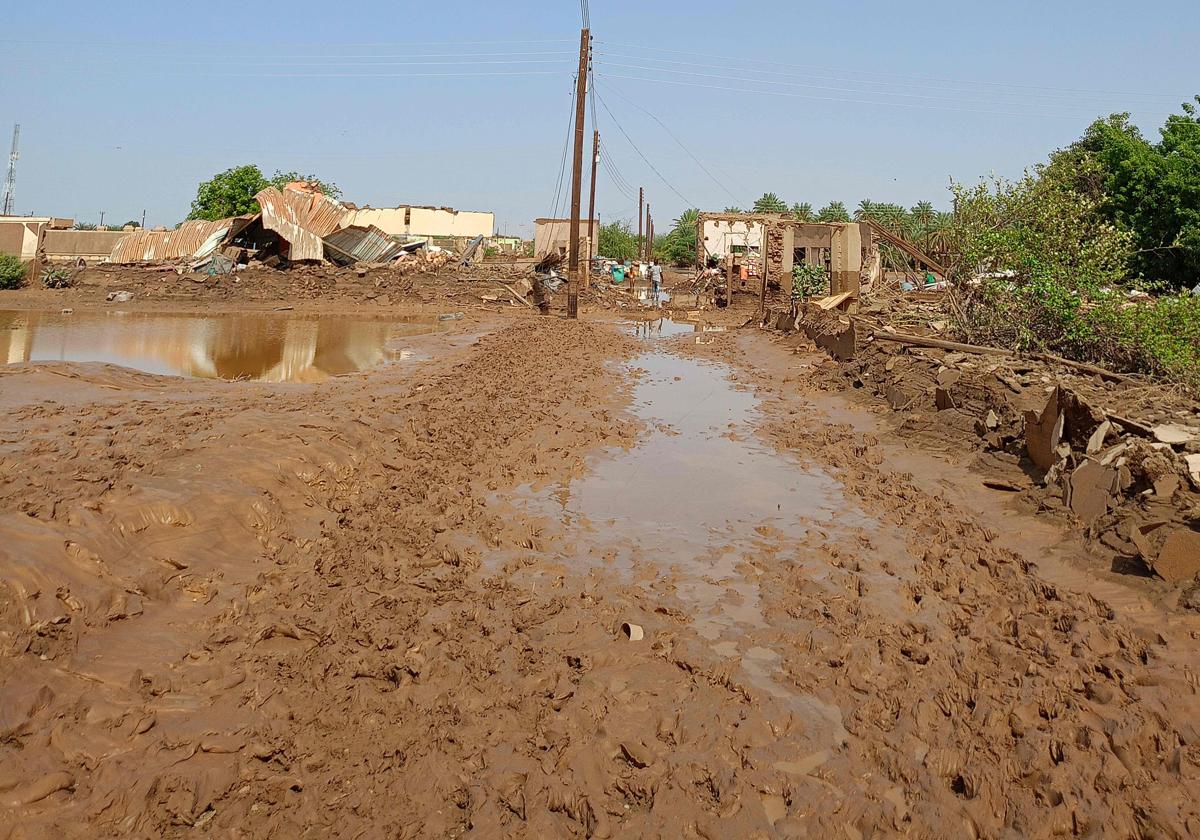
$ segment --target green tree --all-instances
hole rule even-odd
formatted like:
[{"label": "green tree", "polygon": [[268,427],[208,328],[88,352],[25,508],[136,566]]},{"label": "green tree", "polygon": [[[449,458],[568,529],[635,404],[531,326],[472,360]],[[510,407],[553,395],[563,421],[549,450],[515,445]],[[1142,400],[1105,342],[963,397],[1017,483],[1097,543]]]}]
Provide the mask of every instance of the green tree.
[{"label": "green tree", "polygon": [[784,213],[788,212],[788,205],[772,191],[764,194],[754,203],[752,210],[756,213]]},{"label": "green tree", "polygon": [[815,214],[812,204],[807,202],[794,203],[790,211],[798,221],[805,222],[810,222],[815,221]]},{"label": "green tree", "polygon": [[335,183],[327,182],[312,174],[302,175],[295,171],[286,172],[276,171],[274,175],[270,180],[270,185],[282,190],[288,183],[297,182],[304,182],[317,186],[322,193],[336,199],[342,198],[342,191]]},{"label": "green tree", "polygon": [[258,166],[250,164],[232,168],[217,174],[211,180],[200,183],[188,218],[213,221],[234,216],[257,213],[260,209],[254,196],[270,185]]},{"label": "green tree", "polygon": [[817,218],[819,222],[847,222],[851,221],[850,216],[843,202],[839,201],[832,201],[819,211]]},{"label": "green tree", "polygon": [[697,257],[697,226],[699,215],[699,209],[688,209],[675,220],[671,231],[664,236],[656,237],[654,254],[658,260],[680,266],[693,265]]},{"label": "green tree", "polygon": [[74,223],[74,229],[81,231],[93,231],[97,229],[97,225],[95,223],[79,222]]},{"label": "green tree", "polygon": [[304,181],[316,184],[323,192],[335,198],[340,196],[340,189],[334,184],[325,182],[313,175],[301,175],[296,172],[278,172],[268,181],[258,166],[250,164],[229,169],[200,184],[188,218],[192,219],[215,220],[236,216],[256,213],[261,211],[254,196],[269,186],[280,188],[293,181]]},{"label": "green tree", "polygon": [[744,212],[741,208],[735,207],[726,207],[723,212],[726,214],[740,214]]},{"label": "green tree", "polygon": [[136,220],[128,221],[121,226],[121,230],[126,227],[140,228],[140,222]]},{"label": "green tree", "polygon": [[1193,285],[1200,274],[1200,117],[1195,103],[1183,103],[1183,113],[1169,116],[1161,130],[1158,143],[1150,142],[1129,121],[1129,114],[1117,114],[1095,121],[1078,142],[1052,156],[1049,169],[1061,169],[1076,191],[1098,202],[1100,211],[1108,220],[1133,233],[1136,249],[1131,258],[1132,271],[1151,281],[1161,281],[1176,288]]},{"label": "green tree", "polygon": [[635,258],[637,251],[636,237],[631,228],[630,221],[614,221],[607,224],[601,225],[598,235],[598,255],[611,259],[619,261],[631,260]]}]

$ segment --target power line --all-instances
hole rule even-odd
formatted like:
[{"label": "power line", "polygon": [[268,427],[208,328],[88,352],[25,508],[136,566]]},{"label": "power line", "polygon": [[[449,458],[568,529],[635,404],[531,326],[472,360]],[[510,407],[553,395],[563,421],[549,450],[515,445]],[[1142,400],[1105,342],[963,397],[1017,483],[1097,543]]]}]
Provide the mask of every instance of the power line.
[{"label": "power line", "polygon": [[1072,114],[1027,112],[1023,113],[975,109],[968,109],[906,103],[852,99],[841,97],[826,97],[775,90],[761,90],[706,84],[676,80],[619,74],[599,73],[598,78],[621,79],[650,82],[750,94],[772,95],[809,100],[880,106],[890,106],[928,110],[937,110],[961,113],[975,113],[1024,118],[1033,117],[1059,118],[1077,120],[1080,116]]},{"label": "power line", "polygon": [[552,209],[549,218],[558,219],[558,210],[562,193],[568,151],[574,126],[575,112],[575,86],[572,84],[571,101],[572,105],[562,154]]},{"label": "power line", "polygon": [[[453,41],[365,42],[324,42],[316,46],[325,47],[413,47],[475,45],[573,43],[573,38],[555,39],[526,39]],[[127,48],[133,46],[139,46],[145,42],[95,41],[88,40],[76,41],[59,39],[53,40],[21,39],[0,39],[0,44],[28,45],[54,45]],[[257,48],[266,45],[281,45],[295,49],[304,47],[291,41],[232,43],[221,44],[204,41],[163,41],[155,39],[156,44],[193,46],[200,50],[211,52],[214,47],[224,47],[231,51],[240,52],[250,47]]]},{"label": "power line", "polygon": [[[992,91],[959,87],[946,87],[946,83],[884,79],[853,78],[807,73],[799,74],[794,70],[783,71],[748,67],[731,66],[712,62],[693,62],[672,60],[643,55],[628,55],[620,53],[599,52],[598,55],[646,62],[738,72],[808,79],[812,81],[828,81],[862,85],[868,85],[977,95],[981,96],[1018,97],[1024,100],[1035,98],[1073,102],[1079,102],[1081,95],[1105,100],[1116,94],[1102,92],[1054,92],[1038,93],[1025,90],[998,90]],[[916,97],[920,95],[886,91],[864,90],[855,88],[849,92]],[[1171,95],[1163,94],[1137,96],[1161,99],[1165,102],[1174,99]],[[673,72],[667,67],[654,67],[664,72]],[[756,79],[765,83],[777,83],[769,79]],[[847,89],[822,86],[822,89],[841,90]],[[1004,87],[1004,83],[994,83],[994,87]],[[1047,101],[1047,106],[1060,103]],[[923,97],[928,98],[947,98],[943,97]],[[773,65],[786,67],[792,65]]]},{"label": "power line", "polygon": [[615,87],[611,89],[623,99],[649,116],[663,128],[667,133],[695,162],[715,184],[723,190],[736,204],[739,200],[704,164],[675,134],[658,116],[623,94]]},{"label": "power line", "polygon": [[[260,61],[238,62],[238,67],[322,67],[327,68],[352,67],[427,66],[480,66],[512,64],[569,64],[565,58],[487,58],[475,61],[476,56],[462,56],[459,60],[413,61],[374,60],[388,57],[374,57],[369,60],[343,61]],[[228,60],[223,57],[218,59],[197,61],[181,61],[171,57],[164,56],[157,58],[140,58],[139,63],[156,62],[168,62],[173,65],[189,67],[225,66]],[[112,56],[99,58],[84,56],[68,56],[63,61],[87,62],[90,66],[99,61],[121,63],[125,57]],[[24,64],[24,60],[18,57],[0,57],[0,61],[7,61]],[[418,56],[415,58],[432,58],[437,56]],[[569,55],[563,52],[555,55]]]},{"label": "power line", "polygon": [[[828,91],[891,97],[901,96],[937,100],[946,98],[930,97],[917,94],[899,94],[822,86],[803,83],[736,77],[722,74],[675,70],[650,66],[613,63],[607,63],[605,66],[710,79],[718,79],[730,82],[809,88]],[[879,102],[847,99],[842,97],[828,97],[808,96],[807,98],[835,101],[857,102],[861,104],[884,105],[935,110],[967,110],[953,107],[949,105],[900,102],[895,101]],[[994,103],[1001,107],[1011,107],[1011,103]],[[1047,115],[1038,111],[1028,111],[1033,115]],[[979,103],[987,106],[993,103]]]},{"label": "power line", "polygon": [[839,68],[827,68],[816,65],[791,64],[752,58],[714,55],[707,53],[667,49],[657,46],[653,47],[600,41],[598,43],[621,48],[723,60],[746,63],[757,63],[796,69],[854,73],[892,78],[905,78],[920,82],[942,82],[954,84],[971,84],[983,86],[1008,87],[1080,94],[1098,94],[1128,96],[1176,98],[1167,94],[1139,92],[1071,88],[976,80],[951,79],[936,77],[913,75],[906,76],[899,74],[854,70],[849,71]]},{"label": "power line", "polygon": [[669,189],[673,192],[689,207],[698,206],[691,202],[676,189],[659,171],[640,150],[614,115],[601,94],[596,93],[601,105],[622,134],[646,164]]}]

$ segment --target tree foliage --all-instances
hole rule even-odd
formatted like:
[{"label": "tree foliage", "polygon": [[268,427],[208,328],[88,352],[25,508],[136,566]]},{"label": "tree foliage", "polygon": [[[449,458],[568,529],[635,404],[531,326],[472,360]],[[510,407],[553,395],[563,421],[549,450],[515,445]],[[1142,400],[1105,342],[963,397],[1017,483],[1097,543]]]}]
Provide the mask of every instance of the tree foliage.
[{"label": "tree foliage", "polygon": [[844,203],[840,201],[832,201],[819,211],[817,218],[818,222],[849,222],[851,219]]},{"label": "tree foliage", "polygon": [[792,205],[791,212],[798,221],[805,222],[811,222],[815,221],[815,213],[812,204],[807,202],[799,202]]},{"label": "tree foliage", "polygon": [[1159,142],[1149,142],[1130,121],[1127,112],[1095,121],[1077,143],[1052,155],[1050,167],[1060,170],[1075,189],[1098,203],[1102,216],[1133,234],[1136,249],[1131,258],[1131,270],[1145,279],[1162,282],[1176,288],[1193,286],[1200,275],[1200,117],[1195,103],[1183,103],[1183,113],[1169,116],[1161,130]]},{"label": "tree foliage", "polygon": [[0,289],[16,289],[24,284],[27,269],[18,256],[0,252]]},{"label": "tree foliage", "polygon": [[598,236],[598,255],[618,261],[633,260],[637,254],[637,246],[636,237],[631,228],[630,221],[614,221],[607,224],[600,225]]},{"label": "tree foliage", "polygon": [[258,166],[250,164],[229,169],[200,184],[188,218],[213,221],[234,216],[256,213],[260,211],[255,195],[271,185],[280,188],[293,181],[305,181],[315,184],[326,194],[336,198],[342,194],[336,184],[325,182],[313,175],[301,175],[296,172],[278,172],[270,179],[266,178]]},{"label": "tree foliage", "polygon": [[754,204],[752,210],[755,213],[784,213],[788,212],[788,206],[779,196],[772,192],[766,192]]},{"label": "tree foliage", "polygon": [[664,236],[656,237],[654,248],[655,257],[662,262],[680,266],[693,265],[697,258],[697,226],[699,215],[699,209],[687,209],[674,223],[672,230]]}]

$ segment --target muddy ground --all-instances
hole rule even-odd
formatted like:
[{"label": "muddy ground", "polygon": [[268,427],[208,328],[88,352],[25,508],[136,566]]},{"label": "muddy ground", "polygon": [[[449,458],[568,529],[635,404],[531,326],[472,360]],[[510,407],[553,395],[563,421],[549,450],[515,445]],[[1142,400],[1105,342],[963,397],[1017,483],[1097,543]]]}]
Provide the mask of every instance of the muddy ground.
[{"label": "muddy ground", "polygon": [[[751,329],[695,333],[663,322],[640,328],[598,305],[579,323],[481,303],[451,329],[421,338],[424,360],[296,386],[185,380],[90,364],[21,364],[0,369],[0,837],[193,836],[242,837],[882,837],[1200,836],[1200,708],[1197,651],[1200,615],[1173,607],[1149,581],[1109,571],[1062,519],[1040,515],[985,487],[964,462],[908,444],[879,409],[817,386],[825,355]],[[224,305],[254,309],[284,297],[233,292]],[[447,293],[429,291],[428,306],[443,309]],[[92,302],[85,286],[58,299]]]}]

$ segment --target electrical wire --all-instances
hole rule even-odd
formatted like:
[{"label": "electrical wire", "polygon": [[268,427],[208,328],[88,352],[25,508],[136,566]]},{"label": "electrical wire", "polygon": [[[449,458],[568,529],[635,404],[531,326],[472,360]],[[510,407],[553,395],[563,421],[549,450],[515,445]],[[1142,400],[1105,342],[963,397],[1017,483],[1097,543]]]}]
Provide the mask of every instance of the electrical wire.
[{"label": "electrical wire", "polygon": [[[731,73],[750,73],[791,78],[803,78],[809,81],[838,82],[851,84],[936,91],[943,96],[932,96],[888,90],[865,90],[858,88],[841,88],[824,85],[805,84],[801,86],[837,91],[918,98],[946,99],[945,93],[959,93],[978,96],[1019,98],[1022,102],[1037,99],[1050,100],[1039,104],[1054,105],[1080,102],[1080,96],[1089,96],[1101,99],[1110,99],[1112,95],[1103,92],[1089,93],[1082,92],[1040,93],[1023,90],[998,90],[992,91],[958,87],[947,87],[945,83],[934,83],[910,81],[894,81],[890,79],[866,79],[808,73],[798,74],[794,69],[786,71],[727,65],[713,62],[687,62],[642,55],[629,55],[604,51],[596,55],[622,59],[630,59],[643,62],[710,69],[724,71],[720,77],[725,78]],[[1168,101],[1175,98],[1165,94],[1152,96]],[[670,68],[655,67],[663,72],[671,72]],[[769,79],[758,79],[762,82],[777,83]]]},{"label": "electrical wire", "polygon": [[[876,91],[863,91],[845,88],[837,88],[801,83],[758,79],[732,76],[722,74],[675,70],[650,66],[615,63],[606,63],[606,66],[659,73],[743,83],[808,88],[856,94],[895,97],[901,94],[887,93]],[[950,105],[901,102],[893,101],[881,102],[875,101],[853,100],[841,97],[821,97],[813,95],[806,98],[834,101],[857,102],[861,104],[884,105],[935,110],[958,110],[970,113],[973,109],[960,109]],[[1027,114],[1046,116],[1070,116],[1065,114],[1048,114],[1038,111],[1028,111],[1018,115],[1023,116]],[[945,98],[923,96],[912,93],[911,97],[935,100],[944,100]],[[1012,107],[1012,103],[994,103],[1000,107]],[[1086,115],[1080,110],[1079,116]],[[993,103],[980,103],[988,106]],[[1050,107],[1038,105],[1037,107]]]},{"label": "electrical wire", "polygon": [[950,78],[875,72],[822,67],[818,65],[804,65],[742,57],[714,55],[710,53],[668,49],[659,46],[649,47],[642,45],[622,44],[599,40],[597,43],[620,48],[722,60],[746,63],[753,63],[795,69],[824,71],[882,77],[888,79],[906,79],[921,83],[943,83],[1015,88],[1075,94],[1096,94],[1174,99],[1173,95],[1155,93],[1073,88],[977,80],[951,79]]},{"label": "electrical wire", "polygon": [[663,183],[683,201],[687,207],[698,206],[690,201],[668,181],[640,150],[614,115],[602,95],[597,93],[598,100],[605,111],[616,125],[620,132],[630,144],[638,155]]},{"label": "electrical wire", "polygon": [[659,124],[684,152],[689,155],[705,174],[733,200],[735,205],[739,203],[739,199],[708,168],[675,134],[658,116],[622,93],[615,86],[611,90],[623,99],[652,118],[655,122]]},{"label": "electrical wire", "polygon": [[1030,117],[1060,118],[1075,120],[1079,119],[1080,115],[1060,113],[1017,112],[958,108],[910,103],[853,99],[842,97],[825,97],[784,91],[740,88],[676,80],[606,73],[598,73],[598,78],[620,79],[649,82],[749,94],[772,95],[816,101],[824,101],[885,107],[889,106],[960,113],[974,113],[1023,118]]},{"label": "electrical wire", "polygon": [[601,155],[602,163],[606,163],[606,168],[610,175],[630,196],[632,201],[632,196],[637,193],[638,189],[624,176],[616,162],[608,152],[606,148],[602,146]]},{"label": "electrical wire", "polygon": [[[981,100],[957,100],[951,97],[922,94],[911,94],[888,91],[866,90],[779,80],[749,78],[717,73],[707,73],[611,62],[607,66],[685,76],[720,79],[724,81],[803,88],[833,92],[848,93],[860,95],[897,97],[955,103],[960,102],[990,106],[1013,107],[1016,103]],[[1059,106],[1053,103],[1029,103],[1036,107],[1054,108]],[[908,103],[894,103],[902,106]]]},{"label": "electrical wire", "polygon": [[573,83],[571,90],[571,107],[567,133],[564,142],[552,209],[548,218],[557,219],[560,200],[563,193],[563,185],[566,167],[567,154],[574,128],[575,116],[575,107],[576,87]]}]

